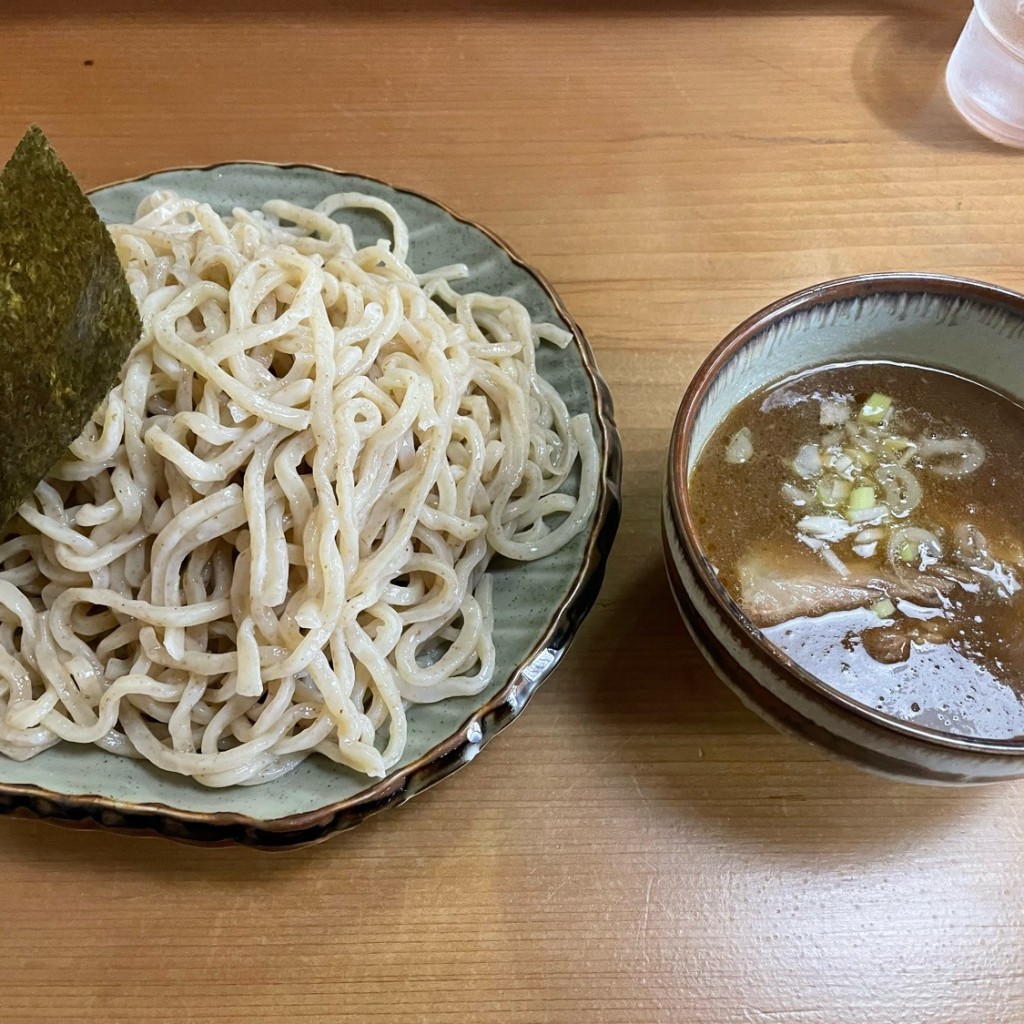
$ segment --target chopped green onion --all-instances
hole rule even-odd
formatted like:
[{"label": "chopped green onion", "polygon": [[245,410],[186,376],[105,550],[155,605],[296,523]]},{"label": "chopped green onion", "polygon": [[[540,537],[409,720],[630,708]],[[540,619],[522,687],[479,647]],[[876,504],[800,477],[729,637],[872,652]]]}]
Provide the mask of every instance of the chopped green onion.
[{"label": "chopped green onion", "polygon": [[883,447],[889,451],[896,453],[905,451],[909,448],[916,447],[915,443],[904,437],[898,436],[885,437],[882,443]]},{"label": "chopped green onion", "polygon": [[821,475],[822,467],[821,454],[817,445],[808,443],[800,446],[792,466],[795,473],[803,479],[815,478]]},{"label": "chopped green onion", "polygon": [[789,481],[785,481],[782,485],[781,491],[786,500],[798,507],[802,507],[809,504],[813,501],[814,495],[801,489]]},{"label": "chopped green onion", "polygon": [[863,423],[877,425],[884,421],[891,407],[892,399],[888,396],[876,392],[869,397],[862,407],[858,416],[858,420]]},{"label": "chopped green onion", "polygon": [[809,515],[802,518],[796,523],[798,531],[812,539],[832,543],[839,542],[858,530],[836,515]]},{"label": "chopped green onion", "polygon": [[852,484],[845,479],[834,477],[829,477],[818,482],[817,491],[819,499],[823,505],[830,508],[835,507],[846,501],[852,491]]},{"label": "chopped green onion", "polygon": [[[922,440],[919,453],[929,470],[947,478],[959,478],[974,472],[984,463],[986,456],[985,447],[973,437],[965,437],[945,439],[927,438]],[[935,455],[951,457],[946,459],[934,460]]]},{"label": "chopped green onion", "polygon": [[869,485],[855,487],[851,493],[848,501],[847,506],[851,511],[860,511],[871,508],[875,505],[876,501],[875,488]]},{"label": "chopped green onion", "polygon": [[847,454],[840,452],[830,454],[827,461],[830,468],[834,469],[840,476],[848,480],[852,480],[854,473],[854,463]]},{"label": "chopped green onion", "polygon": [[841,425],[850,419],[850,410],[849,403],[844,399],[822,399],[820,409],[820,426],[834,426]]},{"label": "chopped green onion", "polygon": [[871,606],[870,610],[877,616],[884,619],[893,616],[896,610],[892,601],[886,598],[877,602]]},{"label": "chopped green onion", "polygon": [[863,509],[853,509],[847,508],[844,513],[846,519],[852,524],[860,525],[872,523],[880,523],[889,515],[889,509],[884,505],[879,504]]},{"label": "chopped green onion", "polygon": [[885,539],[888,531],[885,526],[878,526],[865,529],[856,535],[854,542],[858,544],[863,544],[873,542],[877,542]]},{"label": "chopped green onion", "polygon": [[852,574],[847,565],[837,556],[826,543],[819,549],[819,553],[825,562],[842,578],[847,578]]},{"label": "chopped green onion", "polygon": [[887,545],[887,555],[890,562],[896,564],[897,560],[909,564],[917,563],[919,568],[923,570],[941,558],[943,554],[941,544],[937,536],[929,530],[916,527],[902,527],[893,531]]},{"label": "chopped green onion", "polygon": [[741,465],[750,460],[754,454],[754,449],[751,431],[747,427],[743,427],[729,440],[725,455],[725,461],[730,464]]},{"label": "chopped green onion", "polygon": [[869,452],[861,448],[855,447],[845,449],[846,456],[850,459],[851,463],[863,469],[867,469],[873,467],[876,461],[873,455]]}]

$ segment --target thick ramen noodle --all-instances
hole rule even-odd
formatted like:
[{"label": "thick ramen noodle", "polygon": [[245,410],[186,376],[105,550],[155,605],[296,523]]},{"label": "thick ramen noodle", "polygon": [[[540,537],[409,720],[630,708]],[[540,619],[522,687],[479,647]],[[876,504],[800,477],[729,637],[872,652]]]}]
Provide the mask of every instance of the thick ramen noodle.
[{"label": "thick ramen noodle", "polygon": [[939,370],[881,362],[867,362],[814,369],[764,389],[735,407],[702,451],[690,479],[690,499],[701,543],[723,586],[776,646],[817,677],[870,707],[949,733],[1007,739],[1024,734],[1024,538],[1021,527],[1023,408],[982,385]]},{"label": "thick ramen noodle", "polygon": [[[407,742],[406,706],[481,692],[496,671],[490,561],[496,556],[526,561],[545,557],[584,529],[597,499],[598,452],[588,415],[573,416],[535,365],[538,344],[568,345],[571,336],[553,325],[532,323],[526,308],[507,296],[456,292],[449,282],[467,273],[460,265],[417,274],[410,268],[408,229],[391,205],[364,194],[337,194],[308,210],[280,200],[223,218],[208,205],[160,191],[142,203],[135,223],[110,229],[145,326],[118,384],[68,453],[23,506],[0,547],[0,752],[23,760],[62,740],[138,757],[211,786],[267,781],[289,771],[314,751],[367,776],[381,777],[399,761]],[[360,248],[342,218],[351,209],[373,210],[390,224],[391,240]]]}]

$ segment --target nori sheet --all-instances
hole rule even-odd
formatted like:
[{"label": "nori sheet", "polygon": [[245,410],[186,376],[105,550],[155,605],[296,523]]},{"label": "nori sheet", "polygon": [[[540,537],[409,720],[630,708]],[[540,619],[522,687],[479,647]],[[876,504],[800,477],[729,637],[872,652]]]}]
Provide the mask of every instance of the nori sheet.
[{"label": "nori sheet", "polygon": [[0,176],[0,438],[0,524],[5,524],[87,424],[92,414],[114,384],[130,351],[142,332],[139,316],[109,233],[75,179],[50,146],[40,128],[33,126],[23,137]]}]

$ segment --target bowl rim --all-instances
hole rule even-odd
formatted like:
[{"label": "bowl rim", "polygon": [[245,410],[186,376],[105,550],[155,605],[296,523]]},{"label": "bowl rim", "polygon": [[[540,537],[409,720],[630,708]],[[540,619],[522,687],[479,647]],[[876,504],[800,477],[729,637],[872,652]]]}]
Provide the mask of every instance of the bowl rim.
[{"label": "bowl rim", "polygon": [[56,824],[166,837],[184,843],[203,845],[244,845],[267,850],[291,849],[316,843],[362,823],[366,818],[403,803],[441,781],[474,759],[483,746],[520,714],[538,688],[560,662],[598,596],[621,514],[622,451],[610,390],[600,373],[588,338],[547,278],[490,229],[427,194],[365,174],[307,162],[284,163],[254,160],[227,160],[203,165],[185,165],[162,168],[91,187],[86,195],[176,172],[221,170],[231,167],[263,167],[278,170],[313,170],[369,182],[429,203],[454,220],[477,230],[506,255],[512,264],[534,278],[572,334],[590,391],[601,451],[598,496],[581,562],[564,596],[553,610],[542,634],[495,695],[467,716],[456,730],[413,761],[350,796],[307,811],[264,820],[238,811],[193,811],[158,802],[134,802],[93,794],[66,794],[33,784],[0,782],[0,814],[41,818]]},{"label": "bowl rim", "polygon": [[971,278],[924,272],[884,272],[854,275],[821,282],[796,291],[762,307],[729,332],[700,365],[685,392],[675,418],[669,448],[667,480],[669,504],[689,566],[718,611],[794,683],[826,699],[849,714],[929,745],[973,753],[1015,757],[1024,757],[1024,741],[962,737],[912,723],[865,705],[806,671],[771,643],[745,614],[718,579],[697,538],[699,533],[690,511],[686,463],[696,417],[709,388],[732,358],[767,330],[799,313],[818,307],[885,294],[927,294],[968,301],[978,305],[1001,308],[1024,320],[1024,293]]}]

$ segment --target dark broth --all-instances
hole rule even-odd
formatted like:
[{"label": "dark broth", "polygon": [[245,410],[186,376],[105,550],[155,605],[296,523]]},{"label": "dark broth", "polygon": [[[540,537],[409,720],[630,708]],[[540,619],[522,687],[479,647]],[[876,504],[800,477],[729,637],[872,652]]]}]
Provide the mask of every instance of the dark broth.
[{"label": "dark broth", "polygon": [[815,369],[765,388],[733,409],[708,442],[690,475],[689,500],[701,543],[722,584],[772,643],[817,677],[869,707],[952,734],[1004,739],[1024,735],[1024,513],[1024,408],[976,382],[936,369],[872,361]]}]

